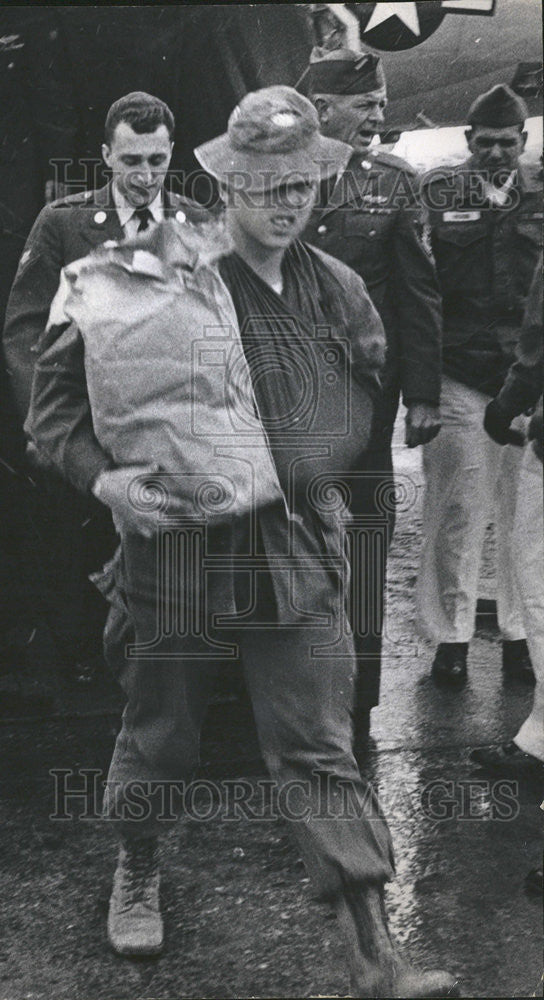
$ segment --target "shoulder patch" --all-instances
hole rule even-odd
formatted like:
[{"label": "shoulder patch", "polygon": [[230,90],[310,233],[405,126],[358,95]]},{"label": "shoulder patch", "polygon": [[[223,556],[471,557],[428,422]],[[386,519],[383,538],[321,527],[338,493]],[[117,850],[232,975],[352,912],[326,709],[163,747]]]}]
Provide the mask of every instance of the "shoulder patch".
[{"label": "shoulder patch", "polygon": [[382,151],[378,147],[374,153],[371,149],[369,152],[375,162],[381,165],[388,166],[392,168],[403,172],[412,174],[415,176],[417,172],[414,167],[405,160],[387,151]]},{"label": "shoulder patch", "polygon": [[170,200],[171,208],[177,210],[176,217],[178,213],[182,213],[187,221],[192,222],[205,222],[210,220],[211,214],[210,210],[204,207],[200,204],[192,200],[180,195],[170,195]]},{"label": "shoulder patch", "polygon": [[88,191],[82,192],[60,198],[52,202],[50,208],[56,208],[77,206],[85,203],[93,199],[95,193],[92,189]]}]

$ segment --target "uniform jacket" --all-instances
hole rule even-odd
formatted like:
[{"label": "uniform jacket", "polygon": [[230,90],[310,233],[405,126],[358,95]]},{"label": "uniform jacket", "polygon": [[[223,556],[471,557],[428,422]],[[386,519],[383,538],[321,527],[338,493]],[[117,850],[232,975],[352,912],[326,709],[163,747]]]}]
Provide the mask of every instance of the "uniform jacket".
[{"label": "uniform jacket", "polygon": [[441,347],[441,308],[439,291],[430,250],[425,245],[422,213],[418,201],[419,182],[415,171],[402,160],[388,153],[370,150],[365,154],[357,154],[352,157],[344,173],[315,211],[302,238],[347,264],[362,277],[384,324],[387,338],[387,362],[383,378],[385,389],[396,395],[401,387],[405,404],[421,400],[437,406],[440,394]]},{"label": "uniform jacket", "polygon": [[[58,288],[61,268],[87,255],[92,248],[106,241],[123,239],[123,233],[111,196],[111,186],[107,185],[103,188],[74,195],[53,202],[42,209],[29,235],[19,265],[9,299],[4,330],[4,354],[16,405],[21,419],[25,418],[29,405],[35,359],[34,348],[46,325],[51,303]],[[199,222],[209,217],[207,212],[198,205],[178,195],[166,193],[165,217],[177,217],[178,221]]]},{"label": "uniform jacket", "polygon": [[424,198],[431,226],[431,239],[443,295],[444,327],[444,371],[457,380],[492,395],[499,389],[508,368],[514,357],[528,295],[542,243],[543,206],[541,169],[525,166],[519,167],[516,181],[504,206],[494,208],[486,199],[481,178],[469,161],[457,167],[434,172],[427,177],[424,189]]}]

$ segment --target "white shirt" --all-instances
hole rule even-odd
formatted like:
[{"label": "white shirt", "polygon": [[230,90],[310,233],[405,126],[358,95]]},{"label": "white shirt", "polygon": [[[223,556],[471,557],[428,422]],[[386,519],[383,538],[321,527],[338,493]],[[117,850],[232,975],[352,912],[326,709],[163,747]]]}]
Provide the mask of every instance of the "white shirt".
[{"label": "white shirt", "polygon": [[[125,237],[132,238],[138,234],[139,220],[134,214],[136,210],[124,197],[114,184],[112,187],[112,194],[119,220]],[[164,219],[163,193],[161,189],[154,200],[148,205],[143,207],[147,207],[151,213],[154,223],[158,223]]]}]

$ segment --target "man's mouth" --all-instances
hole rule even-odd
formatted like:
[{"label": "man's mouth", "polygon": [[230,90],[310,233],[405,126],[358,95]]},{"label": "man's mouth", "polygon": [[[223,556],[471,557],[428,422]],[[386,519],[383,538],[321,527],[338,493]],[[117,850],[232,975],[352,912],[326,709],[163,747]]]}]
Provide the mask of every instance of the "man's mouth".
[{"label": "man's mouth", "polygon": [[136,185],[131,185],[131,189],[134,195],[142,199],[151,200],[154,194],[154,188],[143,188]]},{"label": "man's mouth", "polygon": [[271,218],[271,224],[276,231],[280,232],[286,232],[292,227],[294,220],[292,216],[279,215]]}]

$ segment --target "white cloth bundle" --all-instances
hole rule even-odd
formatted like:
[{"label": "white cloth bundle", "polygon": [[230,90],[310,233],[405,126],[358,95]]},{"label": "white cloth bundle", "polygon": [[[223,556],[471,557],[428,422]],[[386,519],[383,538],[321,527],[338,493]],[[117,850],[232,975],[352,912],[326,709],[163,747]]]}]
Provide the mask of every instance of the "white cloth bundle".
[{"label": "white cloth bundle", "polygon": [[96,439],[117,465],[148,464],[165,472],[170,493],[183,501],[189,515],[202,514],[214,521],[241,514],[282,498],[273,460],[258,414],[232,299],[211,260],[191,230],[188,235],[173,222],[164,222],[137,240],[121,244],[108,244],[64,269],[62,282],[51,310],[49,325],[74,321],[84,339],[86,377]]}]

